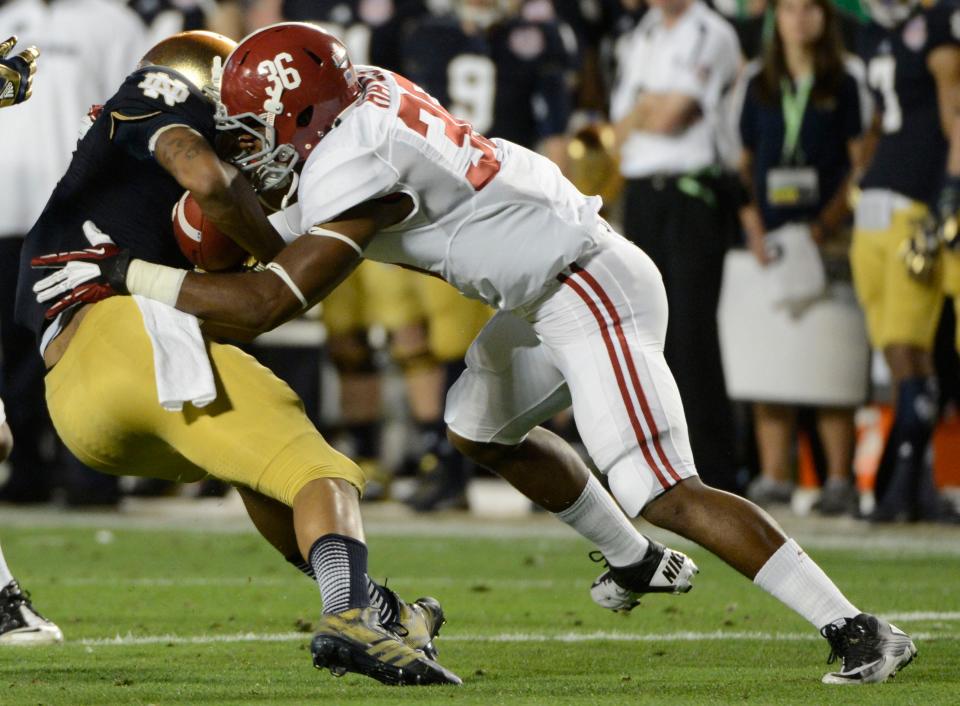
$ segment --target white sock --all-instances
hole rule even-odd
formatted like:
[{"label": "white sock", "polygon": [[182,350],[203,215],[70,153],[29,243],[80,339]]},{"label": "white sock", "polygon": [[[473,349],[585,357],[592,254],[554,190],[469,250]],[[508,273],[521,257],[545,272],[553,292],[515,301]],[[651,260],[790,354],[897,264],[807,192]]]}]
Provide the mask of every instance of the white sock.
[{"label": "white sock", "polygon": [[630,522],[611,496],[592,474],[589,479],[580,497],[568,508],[558,513],[554,513],[556,517],[573,528],[581,535],[595,544],[603,554],[609,564],[616,567],[623,567],[641,561],[649,545],[647,538],[640,534]]},{"label": "white sock", "polygon": [[0,588],[2,588],[8,584],[14,579],[7,565],[2,553],[2,549],[0,549]]},{"label": "white sock", "polygon": [[788,539],[767,561],[754,578],[754,583],[778,599],[810,622],[818,629],[845,618],[853,618],[860,612],[840,591],[825,573],[803,550],[793,539]]}]

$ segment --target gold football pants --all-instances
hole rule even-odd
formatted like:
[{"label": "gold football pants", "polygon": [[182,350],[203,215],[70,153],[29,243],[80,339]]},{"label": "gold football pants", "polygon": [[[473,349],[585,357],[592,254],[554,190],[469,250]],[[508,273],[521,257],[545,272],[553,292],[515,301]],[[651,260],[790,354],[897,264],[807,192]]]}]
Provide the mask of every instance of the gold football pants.
[{"label": "gold football pants", "polygon": [[908,273],[900,255],[901,248],[919,222],[927,213],[926,207],[918,202],[907,207],[893,210],[889,226],[884,230],[855,229],[850,257],[856,293],[865,313],[870,341],[873,347],[881,350],[891,345],[909,345],[925,350],[931,350],[943,300],[941,285],[942,267],[937,268],[932,281],[924,283],[914,280]]},{"label": "gold football pants", "polygon": [[166,411],[159,404],[155,380],[152,348],[137,305],[131,297],[114,297],[96,304],[86,315],[60,362],[46,375],[46,399],[55,428],[67,447],[84,463],[110,474],[146,476],[182,482],[201,480],[207,474],[230,483],[245,486],[288,505],[309,481],[320,478],[344,478],[362,491],[365,481],[361,468],[328,445],[304,413],[302,402],[286,383],[234,346],[211,343],[207,345],[217,385],[217,400],[200,409],[186,404],[181,412]]},{"label": "gold football pants", "polygon": [[491,308],[481,302],[465,298],[453,287],[440,279],[379,262],[365,261],[325,299],[323,305],[323,321],[331,335],[341,335],[365,329],[378,323],[391,332],[422,321],[427,324],[429,351],[437,361],[445,362],[462,359],[476,335],[493,313]]}]

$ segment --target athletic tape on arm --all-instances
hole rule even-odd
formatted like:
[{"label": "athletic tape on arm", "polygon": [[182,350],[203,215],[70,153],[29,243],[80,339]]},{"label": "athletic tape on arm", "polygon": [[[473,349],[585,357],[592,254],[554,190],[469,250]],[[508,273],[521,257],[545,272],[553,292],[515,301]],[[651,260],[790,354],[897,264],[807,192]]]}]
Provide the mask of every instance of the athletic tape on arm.
[{"label": "athletic tape on arm", "polygon": [[266,264],[265,269],[272,272],[280,278],[288,287],[301,303],[302,307],[306,308],[308,303],[302,292],[282,266],[275,262]]},{"label": "athletic tape on arm", "polygon": [[149,263],[135,258],[130,264],[126,277],[126,287],[130,294],[134,295],[138,294],[174,307],[177,301],[183,281],[187,273],[185,270]]},{"label": "athletic tape on arm", "polygon": [[333,238],[345,243],[355,250],[358,255],[362,257],[363,253],[362,248],[354,241],[348,237],[337,232],[322,228],[318,226],[314,226],[307,231],[311,235]]}]

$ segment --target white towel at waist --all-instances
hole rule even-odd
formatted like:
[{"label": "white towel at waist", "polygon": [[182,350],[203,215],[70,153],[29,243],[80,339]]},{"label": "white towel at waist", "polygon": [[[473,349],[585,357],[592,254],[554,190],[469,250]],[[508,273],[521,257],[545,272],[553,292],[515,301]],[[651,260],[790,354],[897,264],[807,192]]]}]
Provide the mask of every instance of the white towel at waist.
[{"label": "white towel at waist", "polygon": [[190,403],[199,408],[208,404],[216,398],[216,386],[207,350],[196,317],[159,302],[139,296],[133,296],[143,316],[144,324],[152,344],[156,382],[160,404],[168,411],[180,411],[185,403]]}]

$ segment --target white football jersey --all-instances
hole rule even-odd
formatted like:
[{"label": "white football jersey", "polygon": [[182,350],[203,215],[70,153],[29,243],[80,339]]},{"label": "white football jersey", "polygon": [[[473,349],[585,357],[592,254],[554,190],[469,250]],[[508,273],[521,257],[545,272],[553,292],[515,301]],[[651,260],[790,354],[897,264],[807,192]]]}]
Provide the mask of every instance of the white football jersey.
[{"label": "white football jersey", "polygon": [[437,101],[402,76],[373,67],[358,67],[364,96],[316,146],[303,167],[298,194],[304,233],[367,200],[402,192],[413,198],[414,211],[402,222],[377,234],[364,250],[364,257],[381,262],[407,265],[438,274],[466,295],[501,309],[514,309],[535,299],[559,272],[592,246],[601,227],[600,198],[581,195],[551,161],[508,141],[486,138],[473,131],[470,125],[451,117]]}]

